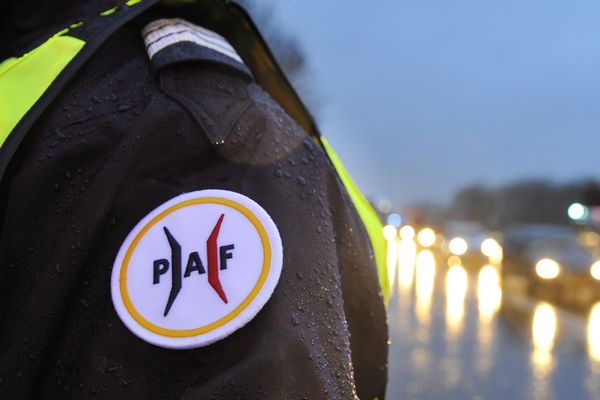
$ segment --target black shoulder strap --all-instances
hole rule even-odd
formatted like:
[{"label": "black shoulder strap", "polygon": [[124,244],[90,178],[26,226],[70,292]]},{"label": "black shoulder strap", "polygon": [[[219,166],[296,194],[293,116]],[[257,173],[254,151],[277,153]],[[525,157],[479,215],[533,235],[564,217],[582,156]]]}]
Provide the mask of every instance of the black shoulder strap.
[{"label": "black shoulder strap", "polygon": [[267,91],[305,131],[318,141],[320,137],[320,133],[312,116],[286,77],[256,26],[244,8],[234,1],[224,0],[194,0],[190,1],[172,0],[164,0],[168,7],[192,22],[214,31],[225,37],[232,45],[252,72],[255,79],[263,89]]}]

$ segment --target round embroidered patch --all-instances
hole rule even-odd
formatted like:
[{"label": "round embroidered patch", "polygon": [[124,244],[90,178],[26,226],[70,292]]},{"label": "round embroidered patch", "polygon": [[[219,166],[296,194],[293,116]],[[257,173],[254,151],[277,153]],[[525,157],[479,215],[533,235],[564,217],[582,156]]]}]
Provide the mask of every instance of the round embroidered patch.
[{"label": "round embroidered patch", "polygon": [[126,326],[141,339],[161,347],[183,349],[205,346],[226,337],[249,322],[261,309],[271,296],[279,279],[283,261],[281,238],[273,220],[256,202],[238,193],[221,190],[202,190],[177,196],[156,208],[140,221],[129,234],[120,248],[113,267],[111,281],[112,300],[118,315]]}]

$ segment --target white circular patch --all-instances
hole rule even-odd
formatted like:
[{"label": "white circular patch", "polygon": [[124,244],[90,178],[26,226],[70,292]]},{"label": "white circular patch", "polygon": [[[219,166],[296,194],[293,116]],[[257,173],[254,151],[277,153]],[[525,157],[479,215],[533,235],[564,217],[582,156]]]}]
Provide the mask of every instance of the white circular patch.
[{"label": "white circular patch", "polygon": [[111,289],[113,304],[122,321],[135,335],[148,342],[161,347],[181,349],[205,346],[226,337],[249,322],[261,309],[271,296],[279,279],[282,267],[282,247],[280,235],[272,219],[256,202],[238,193],[221,190],[202,190],[177,196],[156,208],[139,222],[126,238],[119,251],[112,270]]}]

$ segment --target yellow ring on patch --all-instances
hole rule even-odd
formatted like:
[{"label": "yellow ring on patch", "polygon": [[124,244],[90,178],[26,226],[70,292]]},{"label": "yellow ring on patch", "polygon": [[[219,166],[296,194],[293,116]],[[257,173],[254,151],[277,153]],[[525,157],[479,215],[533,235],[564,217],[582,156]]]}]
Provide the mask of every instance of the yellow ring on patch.
[{"label": "yellow ring on patch", "polygon": [[[188,200],[170,207],[153,218],[136,236],[127,250],[120,273],[119,282],[122,300],[127,310],[134,320],[143,327],[152,332],[159,335],[176,338],[184,338],[197,336],[214,330],[231,321],[247,308],[261,290],[267,278],[270,269],[271,259],[271,247],[266,231],[257,217],[248,209],[242,205],[232,200],[214,197],[208,197]],[[130,299],[127,287],[127,273],[130,260],[133,253],[139,242],[147,232],[158,222],[173,212],[185,207],[199,204],[219,204],[235,209],[249,219],[258,233],[263,247],[263,261],[262,270],[257,282],[247,297],[232,311],[215,322],[193,329],[177,330],[167,329],[154,324],[145,319],[137,310]]]}]

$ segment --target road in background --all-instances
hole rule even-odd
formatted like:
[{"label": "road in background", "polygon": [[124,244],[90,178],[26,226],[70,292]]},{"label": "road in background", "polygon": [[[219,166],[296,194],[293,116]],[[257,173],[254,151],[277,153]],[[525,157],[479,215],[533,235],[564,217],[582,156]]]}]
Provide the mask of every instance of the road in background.
[{"label": "road in background", "polygon": [[576,315],[553,305],[522,294],[508,292],[502,288],[501,266],[451,261],[436,251],[418,248],[414,241],[394,239],[388,242],[391,251],[388,257],[389,274],[393,283],[389,308],[390,345],[388,399],[420,398],[427,399],[597,399],[600,394],[600,305],[596,305],[588,315]]}]

